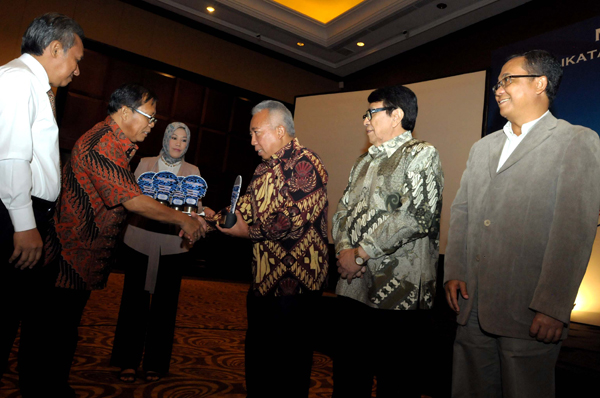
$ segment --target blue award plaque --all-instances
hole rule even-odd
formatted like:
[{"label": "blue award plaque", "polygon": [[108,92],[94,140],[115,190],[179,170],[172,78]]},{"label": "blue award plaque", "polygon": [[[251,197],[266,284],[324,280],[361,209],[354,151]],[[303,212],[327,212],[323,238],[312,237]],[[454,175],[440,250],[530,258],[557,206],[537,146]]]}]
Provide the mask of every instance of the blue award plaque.
[{"label": "blue award plaque", "polygon": [[153,172],[145,172],[138,177],[137,182],[143,194],[152,198],[156,200],[156,190],[153,183],[153,179],[156,173]]},{"label": "blue award plaque", "polygon": [[153,184],[156,190],[156,200],[163,204],[168,205],[170,201],[172,192],[176,187],[178,185],[178,181],[177,177],[174,173],[166,171],[163,171],[156,173],[153,179]]},{"label": "blue award plaque", "polygon": [[201,198],[205,196],[207,189],[207,183],[202,177],[194,175],[189,175],[191,176],[184,177],[181,184],[181,188],[184,195],[184,207],[183,212],[189,213],[193,211],[196,212],[198,211],[198,203]]},{"label": "blue award plaque", "polygon": [[176,210],[183,211],[183,207],[185,202],[185,194],[182,189],[182,182],[184,178],[183,176],[178,176],[178,182],[175,188],[171,194],[171,207]]}]

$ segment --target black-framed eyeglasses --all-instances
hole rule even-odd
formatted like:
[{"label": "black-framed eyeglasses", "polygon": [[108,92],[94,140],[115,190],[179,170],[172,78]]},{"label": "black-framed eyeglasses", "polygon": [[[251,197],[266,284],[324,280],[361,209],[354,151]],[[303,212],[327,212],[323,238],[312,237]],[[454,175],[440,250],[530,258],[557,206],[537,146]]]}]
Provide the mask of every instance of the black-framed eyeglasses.
[{"label": "black-framed eyeglasses", "polygon": [[138,110],[140,109],[130,108],[134,111],[144,116],[148,119],[148,124],[152,124],[156,122],[157,120],[157,118],[147,114],[145,112]]},{"label": "black-framed eyeglasses", "polygon": [[365,112],[367,113],[363,115],[363,121],[366,117],[370,122],[372,119],[373,114],[382,111],[386,111],[395,109],[395,107],[380,107],[382,108],[369,109]]},{"label": "black-framed eyeglasses", "polygon": [[536,77],[540,77],[543,75],[508,75],[510,76],[506,76],[500,80],[492,87],[492,91],[495,93],[500,87],[506,87],[512,84],[512,79],[515,78],[525,78],[529,77],[532,78]]}]

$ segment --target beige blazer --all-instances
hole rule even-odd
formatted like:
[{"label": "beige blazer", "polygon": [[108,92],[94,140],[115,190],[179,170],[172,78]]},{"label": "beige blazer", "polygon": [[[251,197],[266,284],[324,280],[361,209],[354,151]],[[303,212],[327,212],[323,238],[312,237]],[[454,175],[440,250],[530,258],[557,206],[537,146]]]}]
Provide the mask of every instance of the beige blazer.
[{"label": "beige blazer", "polygon": [[[152,221],[140,216],[132,214],[124,236],[124,242],[129,246],[139,252],[149,256],[153,256],[157,253],[161,255],[179,254],[189,250],[182,245],[182,239],[177,235],[178,231],[172,226]],[[134,173],[137,180],[142,173],[150,171],[158,172],[158,163],[159,157],[154,157],[142,158]],[[199,168],[184,161],[179,170],[177,176],[200,175]],[[201,208],[201,202],[198,207]]]},{"label": "beige blazer", "polygon": [[448,243],[446,250],[444,283],[453,279],[466,281],[471,300],[459,299],[460,311],[457,322],[465,325],[473,305],[473,298],[477,292],[479,320],[484,331],[497,335],[527,339],[531,339],[528,332],[536,312],[544,313],[568,324],[578,289],[586,269],[595,237],[600,206],[600,139],[595,132],[585,127],[574,126],[549,114],[537,123],[507,160],[500,170],[496,171],[506,137],[503,131],[496,132],[482,139],[472,147],[459,190],[452,206]]}]

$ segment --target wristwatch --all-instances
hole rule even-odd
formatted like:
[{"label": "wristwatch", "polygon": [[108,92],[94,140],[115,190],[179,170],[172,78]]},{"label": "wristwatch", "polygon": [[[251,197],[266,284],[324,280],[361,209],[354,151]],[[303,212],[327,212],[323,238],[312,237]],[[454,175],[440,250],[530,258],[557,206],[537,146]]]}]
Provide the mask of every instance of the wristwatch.
[{"label": "wristwatch", "polygon": [[359,254],[358,248],[354,248],[355,263],[358,265],[362,266],[363,265],[365,261]]}]

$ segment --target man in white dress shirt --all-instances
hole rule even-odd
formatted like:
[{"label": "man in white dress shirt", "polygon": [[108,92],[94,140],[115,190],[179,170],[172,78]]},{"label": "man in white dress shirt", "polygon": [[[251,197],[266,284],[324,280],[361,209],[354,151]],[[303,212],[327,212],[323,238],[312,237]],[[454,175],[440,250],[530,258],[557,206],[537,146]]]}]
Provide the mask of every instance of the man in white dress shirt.
[{"label": "man in white dress shirt", "polygon": [[20,57],[0,67],[0,293],[0,312],[3,322],[0,332],[0,365],[2,374],[6,370],[7,360],[20,322],[21,334],[19,354],[19,368],[21,389],[24,397],[38,395],[29,392],[29,385],[41,384],[35,375],[43,347],[36,347],[36,339],[31,333],[40,328],[39,304],[44,296],[44,289],[54,286],[56,272],[52,268],[40,266],[46,225],[52,214],[60,189],[60,169],[58,131],[52,87],[65,87],[79,72],[78,62],[83,58],[83,30],[74,20],[62,14],[50,13],[34,19],[23,36]]}]

